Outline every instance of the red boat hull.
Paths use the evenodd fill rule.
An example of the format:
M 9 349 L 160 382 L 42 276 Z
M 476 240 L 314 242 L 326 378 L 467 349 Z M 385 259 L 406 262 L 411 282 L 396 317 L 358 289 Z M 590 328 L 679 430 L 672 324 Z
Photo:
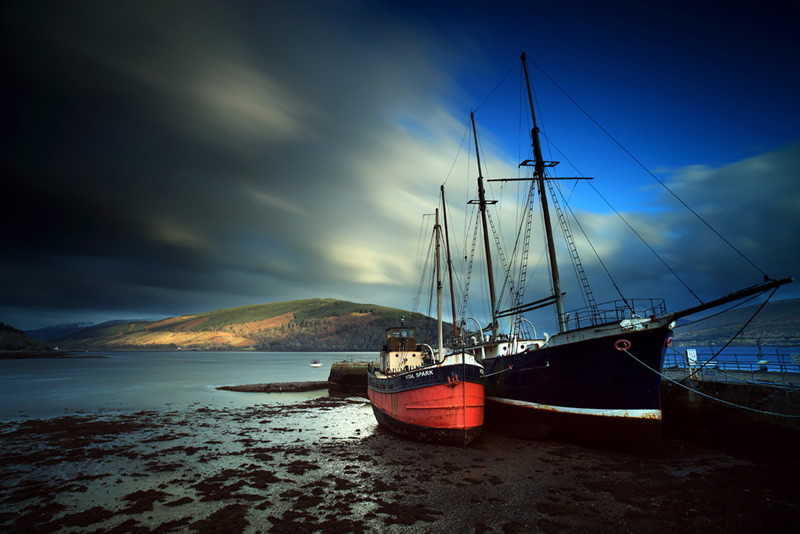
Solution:
M 406 372 L 396 376 L 383 378 L 370 373 L 368 394 L 376 419 L 380 425 L 398 434 L 415 440 L 462 446 L 467 445 L 481 433 L 484 415 L 484 389 L 480 367 L 464 365 L 431 368 Z

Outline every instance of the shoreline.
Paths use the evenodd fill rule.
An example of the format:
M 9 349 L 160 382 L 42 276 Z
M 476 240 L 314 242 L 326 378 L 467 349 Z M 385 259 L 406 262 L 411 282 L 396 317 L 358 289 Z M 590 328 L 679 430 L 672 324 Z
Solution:
M 108 358 L 107 356 L 99 355 L 86 355 L 70 351 L 0 351 L 0 360 L 27 359 L 55 359 L 102 358 Z
M 308 382 L 265 383 L 261 384 L 226 386 L 216 387 L 217 390 L 221 390 L 239 392 L 266 393 L 297 392 L 303 392 L 335 388 L 342 388 L 339 384 L 329 381 L 312 381 Z
M 633 455 L 553 441 L 525 441 L 486 431 L 465 449 L 406 441 L 378 427 L 365 398 L 345 395 L 333 395 L 297 403 L 236 408 L 149 411 L 121 414 L 76 414 L 51 418 L 0 423 L 0 530 L 12 532 L 104 531 L 369 532 L 594 532 L 603 533 L 719 530 L 733 533 L 781 531 L 800 520 L 800 460 L 794 455 L 780 456 L 740 452 L 667 437 L 648 453 Z

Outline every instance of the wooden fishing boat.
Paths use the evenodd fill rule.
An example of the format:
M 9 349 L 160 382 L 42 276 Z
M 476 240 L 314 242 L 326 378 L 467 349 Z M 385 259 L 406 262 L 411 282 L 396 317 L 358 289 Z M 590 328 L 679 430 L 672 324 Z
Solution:
M 430 348 L 416 345 L 415 329 L 401 326 L 387 329 L 385 342 L 378 367 L 371 365 L 368 369 L 368 394 L 377 422 L 389 430 L 405 437 L 421 441 L 461 446 L 466 446 L 480 434 L 483 424 L 484 400 L 483 369 L 472 354 L 461 352 L 449 354 L 439 360 Z
M 445 353 L 443 344 L 441 302 L 441 279 L 439 255 L 440 230 L 437 209 L 436 236 L 436 262 L 438 317 L 438 351 L 427 345 L 416 343 L 416 328 L 406 327 L 402 319 L 400 326 L 387 329 L 378 365 L 370 364 L 368 368 L 368 394 L 376 419 L 380 425 L 397 434 L 416 440 L 464 447 L 477 438 L 482 429 L 484 414 L 484 397 L 483 368 L 472 353 L 458 350 Z

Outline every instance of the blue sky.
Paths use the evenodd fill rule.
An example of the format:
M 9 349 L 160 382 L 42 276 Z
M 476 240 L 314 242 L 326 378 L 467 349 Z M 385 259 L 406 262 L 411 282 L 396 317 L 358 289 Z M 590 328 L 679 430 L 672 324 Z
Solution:
M 773 278 L 798 274 L 797 234 L 800 229 L 800 102 L 800 47 L 792 26 L 799 9 L 780 3 L 745 3 L 539 2 L 343 2 L 302 0 L 293 2 L 234 2 L 114 3 L 8 2 L 3 9 L 4 86 L 2 247 L 0 321 L 26 329 L 67 322 L 180 315 L 255 303 L 324 296 L 410 309 L 419 284 L 419 220 L 436 207 L 439 187 L 446 179 L 454 226 L 461 229 L 476 171 L 465 150 L 453 167 L 471 110 L 475 110 L 488 176 L 514 173 L 519 151 L 519 72 L 516 67 L 488 102 L 483 103 L 525 50 L 529 57 L 546 135 L 616 208 L 624 214 L 704 301 L 758 282 L 762 276 L 700 225 L 541 74 L 536 64 L 642 163 Z M 664 297 L 672 310 L 696 304 L 589 188 L 579 183 L 570 204 L 627 295 Z M 506 210 L 497 219 L 508 233 L 514 204 L 510 187 L 491 186 Z M 589 251 L 583 259 L 591 280 L 606 281 Z M 546 281 L 529 281 L 531 301 L 547 293 Z M 781 299 L 799 296 L 795 283 L 779 292 Z M 576 172 L 563 162 L 558 174 L 571 177 Z M 615 296 L 598 286 L 595 297 Z

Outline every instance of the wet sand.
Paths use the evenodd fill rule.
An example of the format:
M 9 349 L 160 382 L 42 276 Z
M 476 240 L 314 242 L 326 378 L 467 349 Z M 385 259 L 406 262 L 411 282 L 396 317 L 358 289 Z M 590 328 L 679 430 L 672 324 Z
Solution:
M 184 411 L 84 414 L 50 419 L 0 423 L 0 532 L 370 532 L 642 532 L 773 532 L 794 529 L 800 519 L 800 465 L 798 458 L 736 452 L 668 438 L 648 454 L 639 456 L 549 441 L 523 441 L 486 432 L 465 450 L 405 441 L 377 427 L 367 400 L 358 396 L 332 396 L 295 404 L 272 404 L 239 409 L 196 408 Z

